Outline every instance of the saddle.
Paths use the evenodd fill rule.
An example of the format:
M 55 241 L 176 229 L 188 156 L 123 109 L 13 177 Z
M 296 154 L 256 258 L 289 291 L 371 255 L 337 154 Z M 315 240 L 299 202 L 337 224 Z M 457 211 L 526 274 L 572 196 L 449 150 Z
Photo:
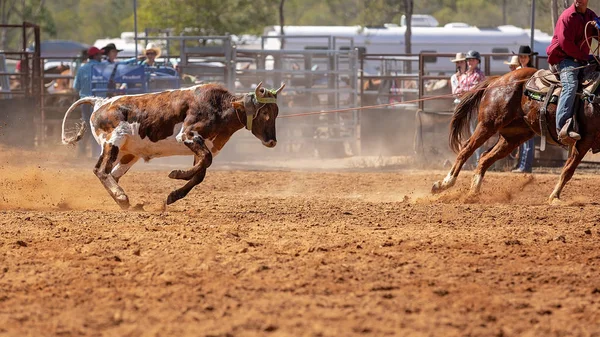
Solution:
M 542 69 L 537 71 L 525 84 L 524 95 L 533 100 L 543 102 L 540 112 L 539 120 L 541 135 L 540 151 L 545 151 L 546 138 L 547 134 L 552 135 L 548 127 L 547 119 L 549 104 L 558 104 L 558 99 L 562 90 L 562 86 L 559 79 L 558 72 L 551 68 L 551 70 Z M 580 76 L 577 94 L 582 100 L 587 99 L 593 102 L 596 98 L 595 93 L 600 83 L 600 72 L 593 70 L 589 70 L 586 67 Z M 575 113 L 573 118 L 575 131 L 577 129 L 577 118 L 581 105 L 577 99 L 574 109 Z M 558 140 L 553 138 L 554 143 L 562 145 Z

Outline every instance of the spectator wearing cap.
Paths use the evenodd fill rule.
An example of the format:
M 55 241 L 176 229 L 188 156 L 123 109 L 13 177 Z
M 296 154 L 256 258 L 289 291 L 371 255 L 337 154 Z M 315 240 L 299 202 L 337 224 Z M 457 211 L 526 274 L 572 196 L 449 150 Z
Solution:
M 103 47 L 102 49 L 103 53 L 106 57 L 106 62 L 111 63 L 115 63 L 118 53 L 122 51 L 122 49 L 118 49 L 114 43 L 110 43 Z
M 468 67 L 465 76 L 461 80 L 456 94 L 462 94 L 473 89 L 474 87 L 485 79 L 485 75 L 483 73 L 480 68 L 481 57 L 479 52 L 471 50 L 467 52 L 465 57 L 467 62 Z
M 460 81 L 465 75 L 467 68 L 465 54 L 463 53 L 457 53 L 455 58 L 450 61 L 456 64 L 456 72 L 452 75 L 450 80 L 453 94 L 456 94 Z
M 531 173 L 533 164 L 534 154 L 534 139 L 533 137 L 519 146 L 519 154 L 518 156 L 519 160 L 517 168 L 516 168 L 510 172 L 517 173 Z M 527 45 L 519 46 L 519 50 L 516 57 L 518 57 L 519 67 L 516 69 L 527 68 L 533 68 L 533 56 L 538 54 L 532 52 L 531 48 Z
M 146 59 L 140 62 L 140 64 L 153 67 L 157 66 L 156 58 L 160 57 L 162 51 L 160 47 L 153 43 L 148 43 L 146 47 L 143 52 L 144 56 L 146 57 Z
M 519 59 L 517 55 L 514 55 L 509 58 L 509 61 L 504 61 L 504 64 L 507 64 L 509 67 L 510 71 L 514 71 L 515 70 L 520 66 L 519 61 Z
M 457 94 L 461 95 L 473 89 L 478 84 L 485 80 L 485 76 L 480 69 L 481 58 L 480 53 L 474 50 L 469 50 L 465 56 L 468 68 L 465 74 L 459 83 Z M 482 146 L 475 150 L 473 155 L 470 159 L 470 162 L 475 166 L 477 166 L 480 157 L 483 152 Z M 471 118 L 470 129 L 472 135 L 476 128 L 478 122 L 475 114 L 475 118 Z
M 82 65 L 77 72 L 73 83 L 73 87 L 79 94 L 80 98 L 92 96 L 91 86 L 92 70 L 92 66 L 95 65 L 101 64 L 102 55 L 103 55 L 102 51 L 96 47 L 92 47 L 87 50 L 88 62 Z M 95 143 L 91 132 L 86 132 L 83 139 L 78 145 L 78 153 L 80 157 L 85 157 L 86 155 L 87 144 L 90 143 L 92 148 L 92 157 L 99 157 L 100 153 L 100 147 Z M 89 126 L 92 110 L 92 106 L 88 104 L 81 104 L 82 118 L 89 130 L 90 124 Z

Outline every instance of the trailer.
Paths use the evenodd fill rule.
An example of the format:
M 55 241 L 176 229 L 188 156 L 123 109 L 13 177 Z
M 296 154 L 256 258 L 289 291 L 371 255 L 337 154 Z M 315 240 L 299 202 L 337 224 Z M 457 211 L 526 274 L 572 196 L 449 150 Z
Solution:
M 437 73 L 446 71 L 450 63 L 449 58 L 438 58 L 432 54 L 455 54 L 459 52 L 465 53 L 469 50 L 476 50 L 483 54 L 497 54 L 490 59 L 490 68 L 491 74 L 500 74 L 506 72 L 507 67 L 504 63 L 508 58 L 502 54 L 510 54 L 517 51 L 521 45 L 529 45 L 531 42 L 530 31 L 510 25 L 488 28 L 481 28 L 459 23 L 451 23 L 441 27 L 412 27 L 411 50 L 413 54 L 427 53 L 432 55 L 425 60 L 429 72 Z M 281 26 L 269 26 L 265 28 L 263 35 L 272 38 L 265 39 L 264 49 L 280 50 L 283 42 L 283 48 L 287 50 L 296 50 L 322 48 L 326 43 L 316 37 L 325 34 L 342 38 L 352 38 L 355 47 L 363 54 L 399 54 L 405 52 L 405 37 L 406 27 L 389 24 L 382 27 L 344 26 L 284 26 L 283 31 L 285 35 L 281 36 Z M 546 55 L 546 47 L 550 44 L 551 36 L 537 30 L 534 39 L 534 50 L 542 56 Z M 367 62 L 362 70 L 371 75 L 381 74 L 381 70 L 377 66 L 377 62 Z M 336 48 L 341 49 L 350 47 L 347 42 L 340 40 Z

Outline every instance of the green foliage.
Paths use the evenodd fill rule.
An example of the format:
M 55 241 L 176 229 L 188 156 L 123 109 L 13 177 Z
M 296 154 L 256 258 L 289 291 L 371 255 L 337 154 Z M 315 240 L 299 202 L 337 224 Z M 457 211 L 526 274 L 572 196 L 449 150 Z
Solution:
M 240 1 L 236 0 L 180 0 L 174 1 L 152 0 L 139 1 L 138 18 L 140 27 L 163 28 L 174 28 L 177 33 L 186 28 L 196 29 L 200 35 L 215 35 L 249 33 L 259 33 L 265 25 L 277 24 L 277 6 L 280 1 L 270 0 Z
M 187 28 L 194 34 L 205 35 L 241 34 L 260 34 L 266 26 L 280 24 L 278 11 L 280 0 L 256 0 L 252 1 L 230 0 L 137 0 L 138 10 L 138 32 L 148 28 L 160 29 L 173 28 L 175 35 Z M 133 31 L 133 0 L 0 0 L 0 18 L 6 23 L 19 23 L 25 20 L 39 24 L 42 28 L 42 39 L 68 39 L 92 44 L 97 38 L 118 37 L 122 31 Z M 377 26 L 386 23 L 399 23 L 404 10 L 404 0 L 285 0 L 284 12 L 286 25 L 350 25 Z M 414 5 L 414 14 L 433 14 L 442 25 L 451 22 L 463 22 L 482 27 L 510 24 L 525 28 L 530 27 L 530 14 L 531 0 L 415 0 Z M 551 34 L 553 28 L 550 16 L 550 0 L 536 0 L 536 27 Z M 0 42 L 8 43 L 20 39 L 17 33 L 1 33 Z M 600 0 L 589 0 L 589 7 L 600 13 Z M 563 1 L 558 0 L 561 10 Z

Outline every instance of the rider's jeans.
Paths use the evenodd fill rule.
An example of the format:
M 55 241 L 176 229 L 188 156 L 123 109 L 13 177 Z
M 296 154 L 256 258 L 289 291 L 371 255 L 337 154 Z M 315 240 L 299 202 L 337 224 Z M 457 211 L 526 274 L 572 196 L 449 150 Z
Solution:
M 578 75 L 581 69 L 575 69 L 582 65 L 582 63 L 578 63 L 571 59 L 565 59 L 559 63 L 557 68 L 560 72 L 560 79 L 562 86 L 562 91 L 558 103 L 556 114 L 557 133 L 559 132 L 565 124 L 568 119 L 572 117 L 573 113 L 573 106 L 575 101 L 578 82 Z

